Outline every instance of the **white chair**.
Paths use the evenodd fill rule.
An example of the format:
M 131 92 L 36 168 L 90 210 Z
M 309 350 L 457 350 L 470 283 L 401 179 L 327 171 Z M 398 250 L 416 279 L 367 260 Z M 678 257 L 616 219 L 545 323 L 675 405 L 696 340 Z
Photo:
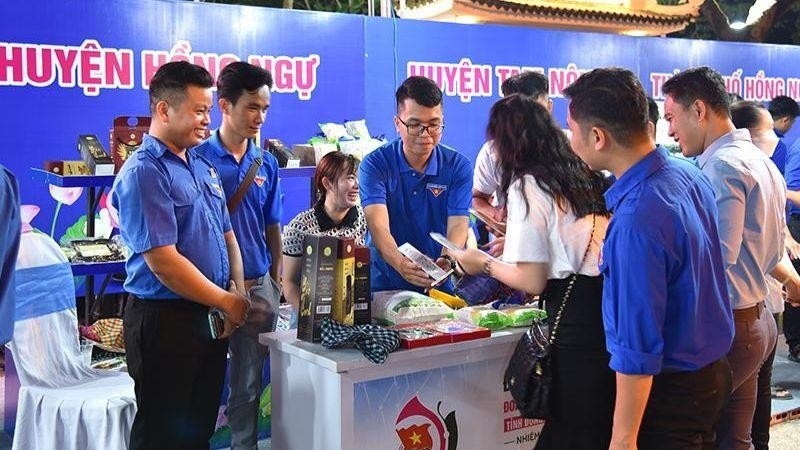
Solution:
M 20 382 L 17 417 L 13 443 L 13 450 L 78 450 L 101 449 L 106 450 L 127 449 L 130 431 L 136 409 L 133 381 L 126 373 L 93 370 L 84 363 L 80 352 L 72 273 L 69 265 L 54 240 L 42 234 L 27 232 L 22 235 L 16 269 L 16 287 L 17 299 L 14 338 L 8 345 L 12 352 Z

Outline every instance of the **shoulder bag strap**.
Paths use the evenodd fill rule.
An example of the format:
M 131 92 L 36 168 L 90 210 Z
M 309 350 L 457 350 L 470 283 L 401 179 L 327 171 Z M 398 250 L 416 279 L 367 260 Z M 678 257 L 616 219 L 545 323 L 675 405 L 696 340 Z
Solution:
M 242 181 L 237 190 L 227 203 L 229 213 L 231 213 L 237 208 L 254 179 L 257 171 L 263 163 L 263 158 L 260 156 L 254 160 L 246 174 L 245 179 Z
M 596 215 L 593 213 L 593 226 L 589 241 L 581 262 L 576 273 L 573 274 L 565 291 L 563 299 L 556 316 L 550 335 L 549 344 L 552 346 L 555 340 L 558 327 L 566 304 L 570 296 L 580 268 L 585 262 L 588 256 L 593 238 L 596 224 Z

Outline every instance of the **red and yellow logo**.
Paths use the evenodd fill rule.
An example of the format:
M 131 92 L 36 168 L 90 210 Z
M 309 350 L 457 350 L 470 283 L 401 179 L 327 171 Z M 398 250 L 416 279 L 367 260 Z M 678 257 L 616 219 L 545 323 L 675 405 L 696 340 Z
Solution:
M 400 450 L 456 450 L 458 441 L 457 423 L 454 410 L 443 417 L 439 411 L 442 402 L 437 403 L 437 413 L 435 413 L 420 402 L 416 395 L 404 405 L 399 414 L 396 421 L 396 431 L 401 443 Z

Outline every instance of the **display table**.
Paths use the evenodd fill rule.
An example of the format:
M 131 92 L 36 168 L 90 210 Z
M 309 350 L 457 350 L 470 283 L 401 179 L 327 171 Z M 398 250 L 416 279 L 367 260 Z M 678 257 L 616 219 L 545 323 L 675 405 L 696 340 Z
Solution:
M 284 450 L 348 450 L 362 448 L 379 450 L 404 448 L 408 450 L 427 448 L 437 450 L 466 449 L 487 449 L 500 450 L 532 448 L 544 422 L 520 418 L 509 393 L 503 391 L 502 378 L 508 360 L 524 328 L 496 331 L 490 338 L 393 352 L 383 365 L 372 364 L 356 349 L 327 350 L 320 345 L 296 340 L 296 330 L 261 334 L 260 343 L 269 345 L 272 389 L 272 447 Z

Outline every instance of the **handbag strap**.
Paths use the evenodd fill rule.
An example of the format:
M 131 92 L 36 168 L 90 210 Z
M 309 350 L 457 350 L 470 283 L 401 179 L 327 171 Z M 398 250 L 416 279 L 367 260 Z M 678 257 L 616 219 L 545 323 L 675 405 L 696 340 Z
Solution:
M 227 203 L 227 207 L 229 211 L 229 214 L 233 212 L 242 200 L 247 190 L 254 180 L 256 173 L 263 163 L 263 159 L 259 155 L 253 162 L 248 170 L 244 179 L 239 186 L 234 194 Z
M 593 213 L 593 224 L 589 242 L 577 271 L 571 276 L 569 283 L 565 291 L 563 299 L 558 311 L 550 334 L 549 343 L 552 346 L 555 340 L 558 327 L 566 304 L 570 296 L 581 266 L 585 263 L 589 253 L 595 230 L 596 222 L 596 215 Z

